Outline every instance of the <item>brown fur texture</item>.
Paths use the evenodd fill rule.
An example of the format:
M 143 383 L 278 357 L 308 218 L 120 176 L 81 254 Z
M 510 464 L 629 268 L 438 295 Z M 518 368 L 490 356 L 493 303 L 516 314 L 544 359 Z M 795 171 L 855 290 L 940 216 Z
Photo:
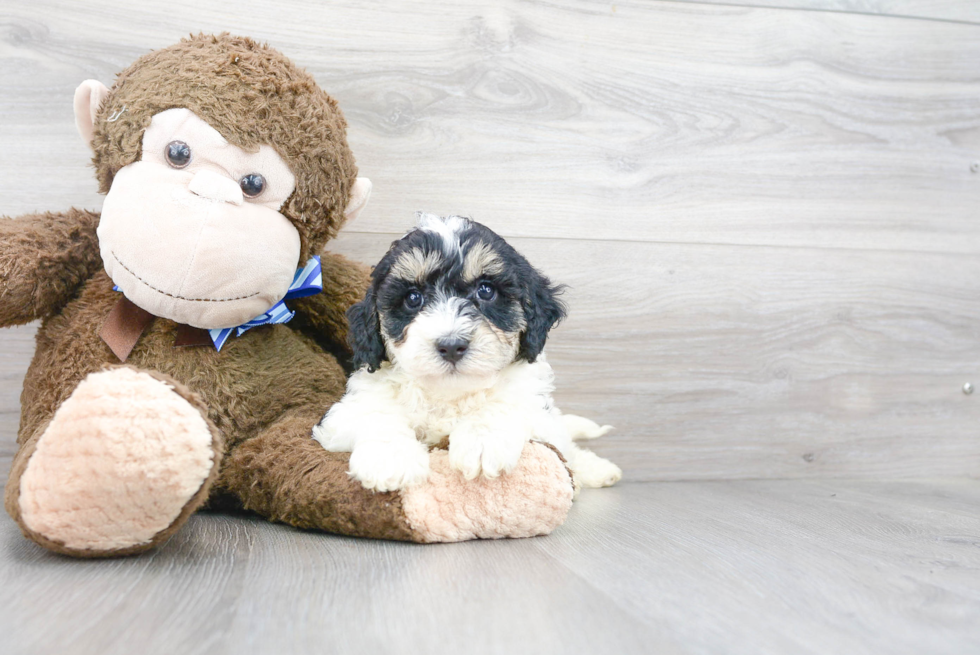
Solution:
M 347 475 L 349 454 L 326 452 L 320 444 L 309 437 L 311 426 L 322 418 L 315 413 L 298 413 L 285 417 L 258 436 L 243 444 L 231 454 L 221 479 L 222 489 L 241 499 L 244 509 L 254 511 L 276 521 L 307 529 L 319 529 L 357 536 L 421 542 L 421 536 L 410 528 L 403 511 L 399 493 L 369 493 Z
M 129 354 L 126 364 L 164 380 L 205 415 L 214 437 L 215 461 L 221 462 L 171 525 L 144 544 L 120 550 L 78 552 L 27 528 L 19 515 L 20 482 L 37 443 L 57 410 L 88 375 L 120 363 L 98 332 L 120 297 L 102 266 L 95 230 L 99 216 L 73 209 L 61 214 L 38 214 L 0 222 L 0 327 L 41 319 L 35 353 L 22 389 L 19 447 L 5 490 L 5 505 L 27 537 L 49 549 L 76 556 L 104 556 L 137 553 L 166 540 L 200 505 L 241 507 L 294 526 L 368 537 L 423 541 L 435 539 L 410 527 L 399 494 L 374 494 L 347 478 L 348 454 L 330 453 L 310 438 L 312 428 L 345 391 L 347 308 L 362 298 L 369 284 L 369 269 L 337 255 L 322 252 L 323 292 L 287 303 L 298 315 L 288 324 L 259 326 L 228 340 L 220 352 L 209 345 L 174 348 L 179 325 L 165 318 L 154 317 Z M 197 36 L 144 56 L 122 73 L 97 114 L 94 138 L 95 164 L 101 190 L 107 191 L 117 170 L 140 158 L 141 137 L 153 114 L 173 107 L 187 107 L 206 120 L 231 142 L 246 149 L 272 144 L 293 170 L 297 188 L 281 210 L 302 235 L 302 263 L 339 230 L 356 169 L 344 135 L 345 122 L 334 101 L 315 85 L 313 78 L 272 49 L 243 37 Z M 549 531 L 565 517 L 552 512 L 539 530 L 531 525 L 511 534 L 493 490 L 469 495 L 466 522 L 484 515 L 492 536 L 518 536 Z M 543 487 L 514 481 L 510 493 L 526 496 L 525 502 L 558 507 Z M 536 464 L 541 475 L 566 479 L 571 493 L 571 479 L 557 455 Z M 467 539 L 465 530 L 453 530 L 452 519 L 445 533 Z M 438 482 L 421 491 L 439 497 Z
M 297 228 L 301 237 L 300 264 L 321 250 L 327 241 L 335 236 L 344 221 L 344 210 L 358 170 L 346 141 L 346 122 L 334 99 L 318 86 L 312 76 L 274 49 L 249 38 L 224 35 L 196 35 L 142 57 L 118 75 L 110 94 L 97 111 L 93 142 L 95 166 L 101 193 L 107 193 L 117 170 L 140 159 L 142 135 L 154 115 L 169 108 L 187 108 L 218 130 L 229 142 L 251 152 L 263 144 L 272 144 L 296 177 L 296 189 L 280 210 Z
M 92 212 L 72 209 L 63 214 L 47 213 L 22 216 L 15 221 L 6 217 L 0 218 L 0 306 L 0 326 L 16 325 L 51 316 L 60 311 L 75 294 L 82 283 L 102 268 L 96 233 L 99 215 Z
M 324 293 L 286 301 L 287 306 L 298 314 L 292 323 L 294 329 L 299 329 L 316 339 L 319 344 L 330 352 L 341 353 L 344 360 L 348 359 L 350 348 L 347 342 L 348 322 L 345 310 L 362 299 L 370 273 L 367 268 L 340 255 L 329 254 L 321 257 L 321 270 L 324 287 L 334 290 L 334 295 L 329 296 Z
M 345 383 L 344 371 L 334 357 L 325 353 L 311 337 L 293 328 L 292 324 L 263 326 L 251 330 L 240 337 L 232 337 L 219 354 L 212 346 L 174 348 L 177 323 L 157 317 L 131 352 L 127 363 L 139 369 L 163 373 L 196 391 L 208 408 L 208 417 L 227 437 L 230 446 L 253 436 L 294 407 L 327 407 L 343 394 Z M 100 270 L 84 287 L 78 298 L 69 304 L 62 313 L 44 322 L 37 336 L 37 349 L 26 378 L 22 401 L 21 440 L 49 418 L 85 376 L 118 361 L 98 334 L 99 328 L 119 297 L 107 275 Z M 366 271 L 362 271 L 362 284 L 367 285 Z M 342 290 L 337 294 L 342 297 L 350 292 Z M 324 296 L 333 293 L 325 287 Z

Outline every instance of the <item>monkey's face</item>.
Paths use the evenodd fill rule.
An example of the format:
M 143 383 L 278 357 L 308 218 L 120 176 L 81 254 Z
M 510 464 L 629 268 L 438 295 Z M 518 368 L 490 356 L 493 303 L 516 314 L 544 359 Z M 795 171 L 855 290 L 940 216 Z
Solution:
M 286 294 L 299 262 L 301 242 L 297 229 L 279 210 L 295 189 L 295 179 L 285 161 L 267 144 L 250 153 L 228 142 L 220 133 L 188 109 L 178 108 L 156 113 L 142 137 L 142 159 L 118 170 L 106 197 L 98 230 L 101 253 L 107 273 L 133 303 L 153 314 L 204 329 L 238 326 L 265 312 Z

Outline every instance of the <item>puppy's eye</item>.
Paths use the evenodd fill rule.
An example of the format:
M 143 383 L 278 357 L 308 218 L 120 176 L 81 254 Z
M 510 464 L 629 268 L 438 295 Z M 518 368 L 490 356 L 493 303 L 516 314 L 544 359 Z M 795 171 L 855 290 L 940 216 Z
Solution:
M 182 141 L 176 140 L 169 143 L 165 148 L 165 157 L 169 165 L 174 168 L 181 169 L 187 166 L 191 159 L 191 150 L 188 144 Z
M 424 299 L 421 293 L 416 290 L 412 290 L 406 295 L 404 303 L 410 309 L 417 309 L 422 306 Z
M 243 176 L 239 182 L 241 188 L 244 195 L 250 198 L 254 198 L 260 195 L 264 191 L 265 185 L 265 178 L 260 174 L 254 173 Z
M 484 282 L 479 285 L 477 292 L 477 296 L 480 300 L 487 301 L 493 300 L 496 296 L 496 289 L 490 283 Z

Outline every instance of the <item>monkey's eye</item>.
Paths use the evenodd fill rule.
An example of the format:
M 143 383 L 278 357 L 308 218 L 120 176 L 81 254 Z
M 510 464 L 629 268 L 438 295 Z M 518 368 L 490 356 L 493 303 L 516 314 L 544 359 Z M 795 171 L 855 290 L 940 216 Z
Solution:
M 481 300 L 489 302 L 493 300 L 496 296 L 496 289 L 489 282 L 482 282 L 477 289 L 477 297 Z
M 412 309 L 417 309 L 421 307 L 424 301 L 422 294 L 417 290 L 414 289 L 409 291 L 405 298 L 404 302 L 407 308 Z
M 185 167 L 189 164 L 191 157 L 191 148 L 183 141 L 176 140 L 169 143 L 165 148 L 165 157 L 170 165 L 174 168 L 180 169 Z
M 242 191 L 245 196 L 250 198 L 254 198 L 258 196 L 264 191 L 265 185 L 265 179 L 261 174 L 253 173 L 243 176 L 239 182 Z

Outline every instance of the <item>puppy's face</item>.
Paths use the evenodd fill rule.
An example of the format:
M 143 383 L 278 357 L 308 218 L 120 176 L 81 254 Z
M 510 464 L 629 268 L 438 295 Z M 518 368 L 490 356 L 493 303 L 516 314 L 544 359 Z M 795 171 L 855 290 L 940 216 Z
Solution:
M 419 226 L 393 245 L 374 271 L 372 286 L 364 300 L 349 310 L 350 340 L 356 365 L 375 370 L 387 359 L 426 386 L 478 387 L 517 358 L 533 362 L 543 347 L 549 330 L 564 316 L 564 308 L 557 296 L 561 289 L 554 286 L 506 242 L 484 226 L 456 215 L 444 219 L 430 215 L 420 215 Z

